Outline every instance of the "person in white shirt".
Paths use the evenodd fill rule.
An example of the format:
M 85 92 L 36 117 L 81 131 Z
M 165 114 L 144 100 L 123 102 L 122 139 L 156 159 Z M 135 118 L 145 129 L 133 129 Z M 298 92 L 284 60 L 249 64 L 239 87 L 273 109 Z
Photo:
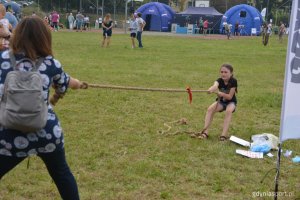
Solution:
M 226 32 L 225 27 L 227 24 L 227 22 L 225 20 L 222 25 L 223 25 L 222 28 L 222 34 L 225 34 Z
M 138 24 L 136 19 L 137 15 L 138 14 L 132 14 L 132 17 L 130 21 L 130 28 L 129 26 L 131 40 L 132 42 L 132 48 L 135 48 L 135 39 L 137 34 Z
M 141 13 L 137 13 L 137 17 L 136 20 L 138 24 L 137 33 L 137 39 L 139 44 L 139 48 L 143 48 L 142 41 L 142 33 L 144 28 L 146 24 L 146 23 L 141 16 L 143 15 Z
M 102 25 L 103 21 L 101 16 L 98 21 L 99 23 L 99 28 L 102 28 Z
M 70 13 L 68 17 L 69 27 L 70 30 L 73 30 L 73 27 L 75 19 L 72 13 Z
M 268 25 L 268 31 L 270 37 L 272 34 L 272 24 L 271 21 Z
M 84 21 L 83 19 L 84 23 L 84 30 L 88 30 L 90 27 L 89 17 L 86 15 L 84 15 Z

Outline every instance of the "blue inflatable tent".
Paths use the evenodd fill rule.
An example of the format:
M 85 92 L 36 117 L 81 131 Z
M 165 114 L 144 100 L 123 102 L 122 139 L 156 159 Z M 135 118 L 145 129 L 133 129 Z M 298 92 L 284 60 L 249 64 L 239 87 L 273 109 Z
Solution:
M 136 12 L 138 12 L 142 13 L 142 18 L 145 20 L 146 24 L 144 30 L 153 31 L 157 31 L 166 32 L 171 31 L 171 23 L 175 14 L 175 13 L 172 9 L 172 8 L 165 4 L 156 2 L 152 2 L 143 5 L 139 8 L 138 8 Z
M 261 31 L 261 26 L 263 22 L 263 20 L 260 12 L 254 7 L 244 4 L 240 4 L 242 5 L 238 5 L 231 8 L 223 15 L 222 20 L 220 27 L 220 30 L 222 30 L 224 22 L 228 22 L 227 23 L 232 25 L 233 27 L 230 31 L 234 32 L 234 27 L 236 23 L 238 22 L 240 26 L 239 27 L 241 35 L 251 35 L 251 32 L 252 28 L 256 28 L 256 34 L 259 35 Z

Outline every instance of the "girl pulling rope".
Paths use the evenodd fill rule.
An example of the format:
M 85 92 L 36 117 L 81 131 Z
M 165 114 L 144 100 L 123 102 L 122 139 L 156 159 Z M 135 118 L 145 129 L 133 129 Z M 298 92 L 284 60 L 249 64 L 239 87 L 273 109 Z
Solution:
M 205 118 L 205 123 L 204 127 L 202 131 L 191 136 L 201 139 L 208 139 L 208 129 L 212 122 L 215 112 L 221 112 L 225 111 L 225 117 L 223 126 L 223 130 L 220 137 L 219 136 L 220 141 L 224 141 L 228 139 L 228 131 L 230 122 L 232 117 L 232 113 L 235 111 L 237 102 L 236 96 L 237 90 L 237 80 L 233 76 L 233 67 L 229 64 L 223 64 L 220 69 L 220 76 L 208 90 L 209 94 L 215 92 L 219 90 L 217 93 L 218 97 L 216 101 L 208 107 Z

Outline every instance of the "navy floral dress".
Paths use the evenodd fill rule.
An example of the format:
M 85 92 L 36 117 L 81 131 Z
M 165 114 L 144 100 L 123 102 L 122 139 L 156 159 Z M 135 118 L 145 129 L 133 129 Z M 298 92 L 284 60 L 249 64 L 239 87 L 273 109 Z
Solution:
M 0 125 L 0 155 L 20 157 L 25 157 L 36 154 L 53 152 L 62 149 L 64 146 L 64 141 L 62 129 L 59 121 L 51 106 L 48 101 L 49 97 L 49 89 L 52 85 L 52 84 L 56 86 L 59 92 L 63 94 L 67 91 L 70 76 L 64 72 L 59 61 L 48 55 L 38 69 L 43 79 L 43 85 L 44 99 L 48 105 L 48 119 L 45 127 L 42 129 L 35 132 L 27 133 L 22 133 L 16 130 L 8 129 L 5 128 Z M 4 89 L 4 83 L 7 73 L 13 70 L 13 69 L 10 63 L 9 51 L 0 52 L 0 96 L 2 96 Z M 32 67 L 31 63 L 25 60 L 18 65 L 19 70 L 24 70 L 29 71 Z M 17 61 L 25 57 L 20 54 L 15 56 Z

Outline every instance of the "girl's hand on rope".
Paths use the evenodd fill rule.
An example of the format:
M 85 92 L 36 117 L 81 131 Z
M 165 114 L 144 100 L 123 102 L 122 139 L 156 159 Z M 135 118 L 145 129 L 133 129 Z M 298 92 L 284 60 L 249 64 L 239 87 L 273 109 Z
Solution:
M 215 93 L 215 92 L 214 88 L 209 88 L 207 91 L 208 95 L 209 94 Z
M 214 85 L 210 87 L 207 91 L 208 94 L 216 93 L 216 86 Z
M 223 94 L 225 93 L 221 92 L 217 92 L 217 96 L 219 97 L 223 97 Z

